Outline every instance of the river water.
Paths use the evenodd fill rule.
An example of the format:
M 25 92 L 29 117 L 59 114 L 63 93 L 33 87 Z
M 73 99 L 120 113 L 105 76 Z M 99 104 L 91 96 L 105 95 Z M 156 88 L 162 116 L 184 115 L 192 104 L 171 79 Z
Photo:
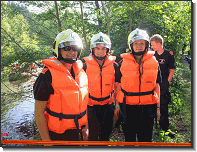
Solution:
M 35 133 L 36 134 L 38 134 L 37 128 L 34 121 L 34 106 L 35 100 L 33 97 L 33 85 L 35 81 L 36 77 L 32 77 L 29 81 L 22 84 L 21 83 L 21 87 L 22 87 L 28 92 L 14 108 L 9 110 L 6 114 L 4 119 L 1 120 L 1 140 L 34 140 Z M 18 145 L 11 144 L 7 145 L 4 146 L 27 146 L 25 145 Z

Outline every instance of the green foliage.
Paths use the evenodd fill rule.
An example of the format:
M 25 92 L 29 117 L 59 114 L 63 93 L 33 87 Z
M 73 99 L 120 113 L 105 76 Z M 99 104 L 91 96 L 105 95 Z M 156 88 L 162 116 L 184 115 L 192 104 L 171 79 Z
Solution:
M 39 46 L 40 41 L 39 43 L 38 37 L 36 33 L 33 34 L 31 30 L 29 31 L 30 26 L 24 16 L 18 12 L 16 13 L 13 12 L 12 7 L 14 6 L 14 10 L 16 10 L 20 8 L 20 7 L 16 5 L 12 5 L 1 2 L 2 6 L 2 11 L 1 18 L 2 16 L 1 25 L 1 71 L 3 71 L 0 75 L 4 74 L 2 78 L 6 78 L 6 74 L 8 77 L 8 75 L 13 74 L 10 68 L 11 68 L 12 64 L 16 62 L 16 61 L 21 65 L 25 63 L 26 63 L 26 66 L 30 65 L 37 60 L 45 58 L 52 55 L 52 48 L 47 46 Z M 17 76 L 21 77 L 20 73 L 24 72 L 26 67 L 20 69 L 18 74 L 16 75 L 12 75 L 16 78 Z
M 185 88 L 189 88 L 188 84 L 183 81 L 183 75 L 185 72 L 190 79 L 191 77 L 191 71 L 188 70 L 190 69 L 183 69 L 183 64 L 181 63 L 177 63 L 177 68 L 175 70 L 173 78 L 171 82 L 170 88 L 169 88 L 171 92 L 172 97 L 172 101 L 170 105 L 169 104 L 169 109 L 171 114 L 178 114 L 182 109 L 182 108 L 185 104 L 184 97 L 183 99 L 185 92 L 186 94 L 185 89 Z
M 110 2 L 105 0 L 104 4 L 107 9 L 109 8 L 108 12 L 110 17 L 110 29 L 112 45 L 112 49 L 115 51 L 113 55 L 117 56 L 117 62 L 121 60 L 120 55 L 122 52 L 123 54 L 128 47 L 127 44 L 127 38 L 129 34 L 130 18 L 132 13 L 132 30 L 138 27 L 147 30 L 150 36 L 157 33 L 161 34 L 164 38 L 165 42 L 164 44 L 168 49 L 173 51 L 175 55 L 179 55 L 179 50 L 182 50 L 183 44 L 189 45 L 189 41 L 191 38 L 191 2 L 189 1 L 178 2 L 170 1 L 114 1 Z M 36 45 L 43 48 L 49 46 L 49 49 L 55 37 L 58 33 L 58 24 L 57 22 L 54 2 L 24 1 L 19 2 L 25 6 L 16 6 L 12 3 L 9 5 L 17 12 L 12 14 L 18 14 L 22 13 L 24 17 L 27 21 L 29 26 L 28 30 L 32 32 L 28 33 L 30 37 L 37 41 Z M 83 2 L 84 10 L 84 23 L 86 30 L 86 36 L 89 42 L 92 36 L 96 33 L 100 31 L 107 33 L 107 22 L 105 14 L 100 3 L 100 15 L 98 12 L 99 10 L 95 9 L 95 2 L 85 1 Z M 70 28 L 76 32 L 83 38 L 81 16 L 79 2 L 69 1 L 62 1 L 58 3 L 59 9 L 59 14 L 63 30 Z M 33 5 L 45 11 L 37 14 L 28 12 L 26 6 L 30 6 L 28 5 Z M 45 54 L 43 50 L 38 49 L 39 54 L 44 54 L 45 57 L 50 56 L 50 54 Z M 97 23 L 98 23 L 98 18 L 102 19 L 102 25 L 100 29 Z M 7 13 L 9 17 L 11 13 Z M 5 3 L 2 7 L 4 8 Z
M 170 138 L 172 137 L 167 136 L 168 133 L 164 131 L 160 131 L 156 130 L 157 131 L 154 131 L 153 141 L 156 142 L 172 143 L 183 143 L 184 142 L 183 137 L 183 136 L 177 133 L 176 132 L 175 138 Z

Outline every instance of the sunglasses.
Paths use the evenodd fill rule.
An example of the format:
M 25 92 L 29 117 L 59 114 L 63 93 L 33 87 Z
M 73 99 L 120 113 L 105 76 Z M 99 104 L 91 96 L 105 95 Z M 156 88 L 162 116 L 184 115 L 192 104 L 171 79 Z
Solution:
M 70 51 L 72 49 L 75 53 L 75 51 L 80 52 L 81 50 L 81 49 L 77 47 L 73 47 L 67 46 L 63 48 L 65 52 L 66 51 Z

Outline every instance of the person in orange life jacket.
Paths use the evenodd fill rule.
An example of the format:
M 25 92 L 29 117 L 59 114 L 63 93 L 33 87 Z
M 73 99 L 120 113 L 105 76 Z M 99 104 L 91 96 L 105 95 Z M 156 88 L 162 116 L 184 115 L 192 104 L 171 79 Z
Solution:
M 153 126 L 155 118 L 160 119 L 160 104 L 159 100 L 160 94 L 160 90 L 159 83 L 161 80 L 158 63 L 154 56 L 155 51 L 148 51 L 149 41 L 149 37 L 146 31 L 137 28 L 129 34 L 128 39 L 128 44 L 131 51 L 126 53 L 121 54 L 122 60 L 119 65 L 120 69 L 121 76 L 120 87 L 121 88 L 118 92 L 116 98 L 116 107 L 114 114 L 116 121 L 122 114 L 123 118 L 123 122 L 122 127 L 125 137 L 125 142 L 136 142 L 136 134 L 137 136 L 137 142 L 152 142 Z
M 54 52 L 55 57 L 43 60 L 44 67 L 42 71 L 36 81 L 33 87 L 34 96 L 35 100 L 35 118 L 38 129 L 42 139 L 47 141 L 56 140 L 65 140 L 70 141 L 87 140 L 88 136 L 88 123 L 87 116 L 88 92 L 88 81 L 87 76 L 83 68 L 83 64 L 78 58 L 83 47 L 82 42 L 78 34 L 69 29 L 59 33 L 56 38 L 53 44 Z
M 163 39 L 161 35 L 157 34 L 156 34 L 152 36 L 150 40 L 151 44 L 151 48 L 155 51 L 155 56 L 160 65 L 161 69 L 162 78 L 162 82 L 160 85 L 160 90 L 161 94 L 160 99 L 161 109 L 160 107 L 161 114 L 161 118 L 159 122 L 159 124 L 162 130 L 164 130 L 170 137 L 174 138 L 175 134 L 175 133 L 170 130 L 169 126 L 169 122 L 168 105 L 171 100 L 171 94 L 169 90 L 169 85 L 173 77 L 175 66 L 175 62 L 173 52 L 168 50 L 163 47 Z
M 116 71 L 119 65 L 115 61 L 116 57 L 109 54 L 111 50 L 111 42 L 109 36 L 101 32 L 95 34 L 91 39 L 91 54 L 83 59 L 85 60 L 84 67 L 84 72 L 85 70 L 88 77 L 89 96 L 88 109 L 89 134 L 89 141 L 109 141 L 109 137 L 112 131 L 113 125 L 114 106 L 113 102 L 116 95 L 116 86 L 118 82 L 116 82 Z

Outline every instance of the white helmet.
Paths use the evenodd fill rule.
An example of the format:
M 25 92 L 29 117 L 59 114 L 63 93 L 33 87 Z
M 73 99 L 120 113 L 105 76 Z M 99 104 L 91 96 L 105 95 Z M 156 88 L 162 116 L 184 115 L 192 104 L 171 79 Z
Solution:
M 96 47 L 96 45 L 100 44 L 100 45 L 109 49 L 110 51 L 111 49 L 111 42 L 109 36 L 101 32 L 99 32 L 99 33 L 94 35 L 91 39 L 90 49 L 93 50 L 91 49 Z
M 142 30 L 137 28 L 129 34 L 128 39 L 128 44 L 130 51 L 132 49 L 131 46 L 131 45 L 134 41 L 142 39 L 142 40 L 146 40 L 148 43 L 149 46 L 149 36 L 145 30 Z
M 81 39 L 78 34 L 74 32 L 70 29 L 66 29 L 68 30 L 61 32 L 56 36 L 55 41 L 53 45 L 54 50 L 55 49 L 54 51 L 56 54 L 58 58 L 58 48 L 63 48 L 67 46 L 74 45 L 76 45 L 79 49 L 80 47 L 81 51 L 79 53 L 78 51 L 78 56 L 79 56 L 82 50 L 83 48 L 83 44 Z

